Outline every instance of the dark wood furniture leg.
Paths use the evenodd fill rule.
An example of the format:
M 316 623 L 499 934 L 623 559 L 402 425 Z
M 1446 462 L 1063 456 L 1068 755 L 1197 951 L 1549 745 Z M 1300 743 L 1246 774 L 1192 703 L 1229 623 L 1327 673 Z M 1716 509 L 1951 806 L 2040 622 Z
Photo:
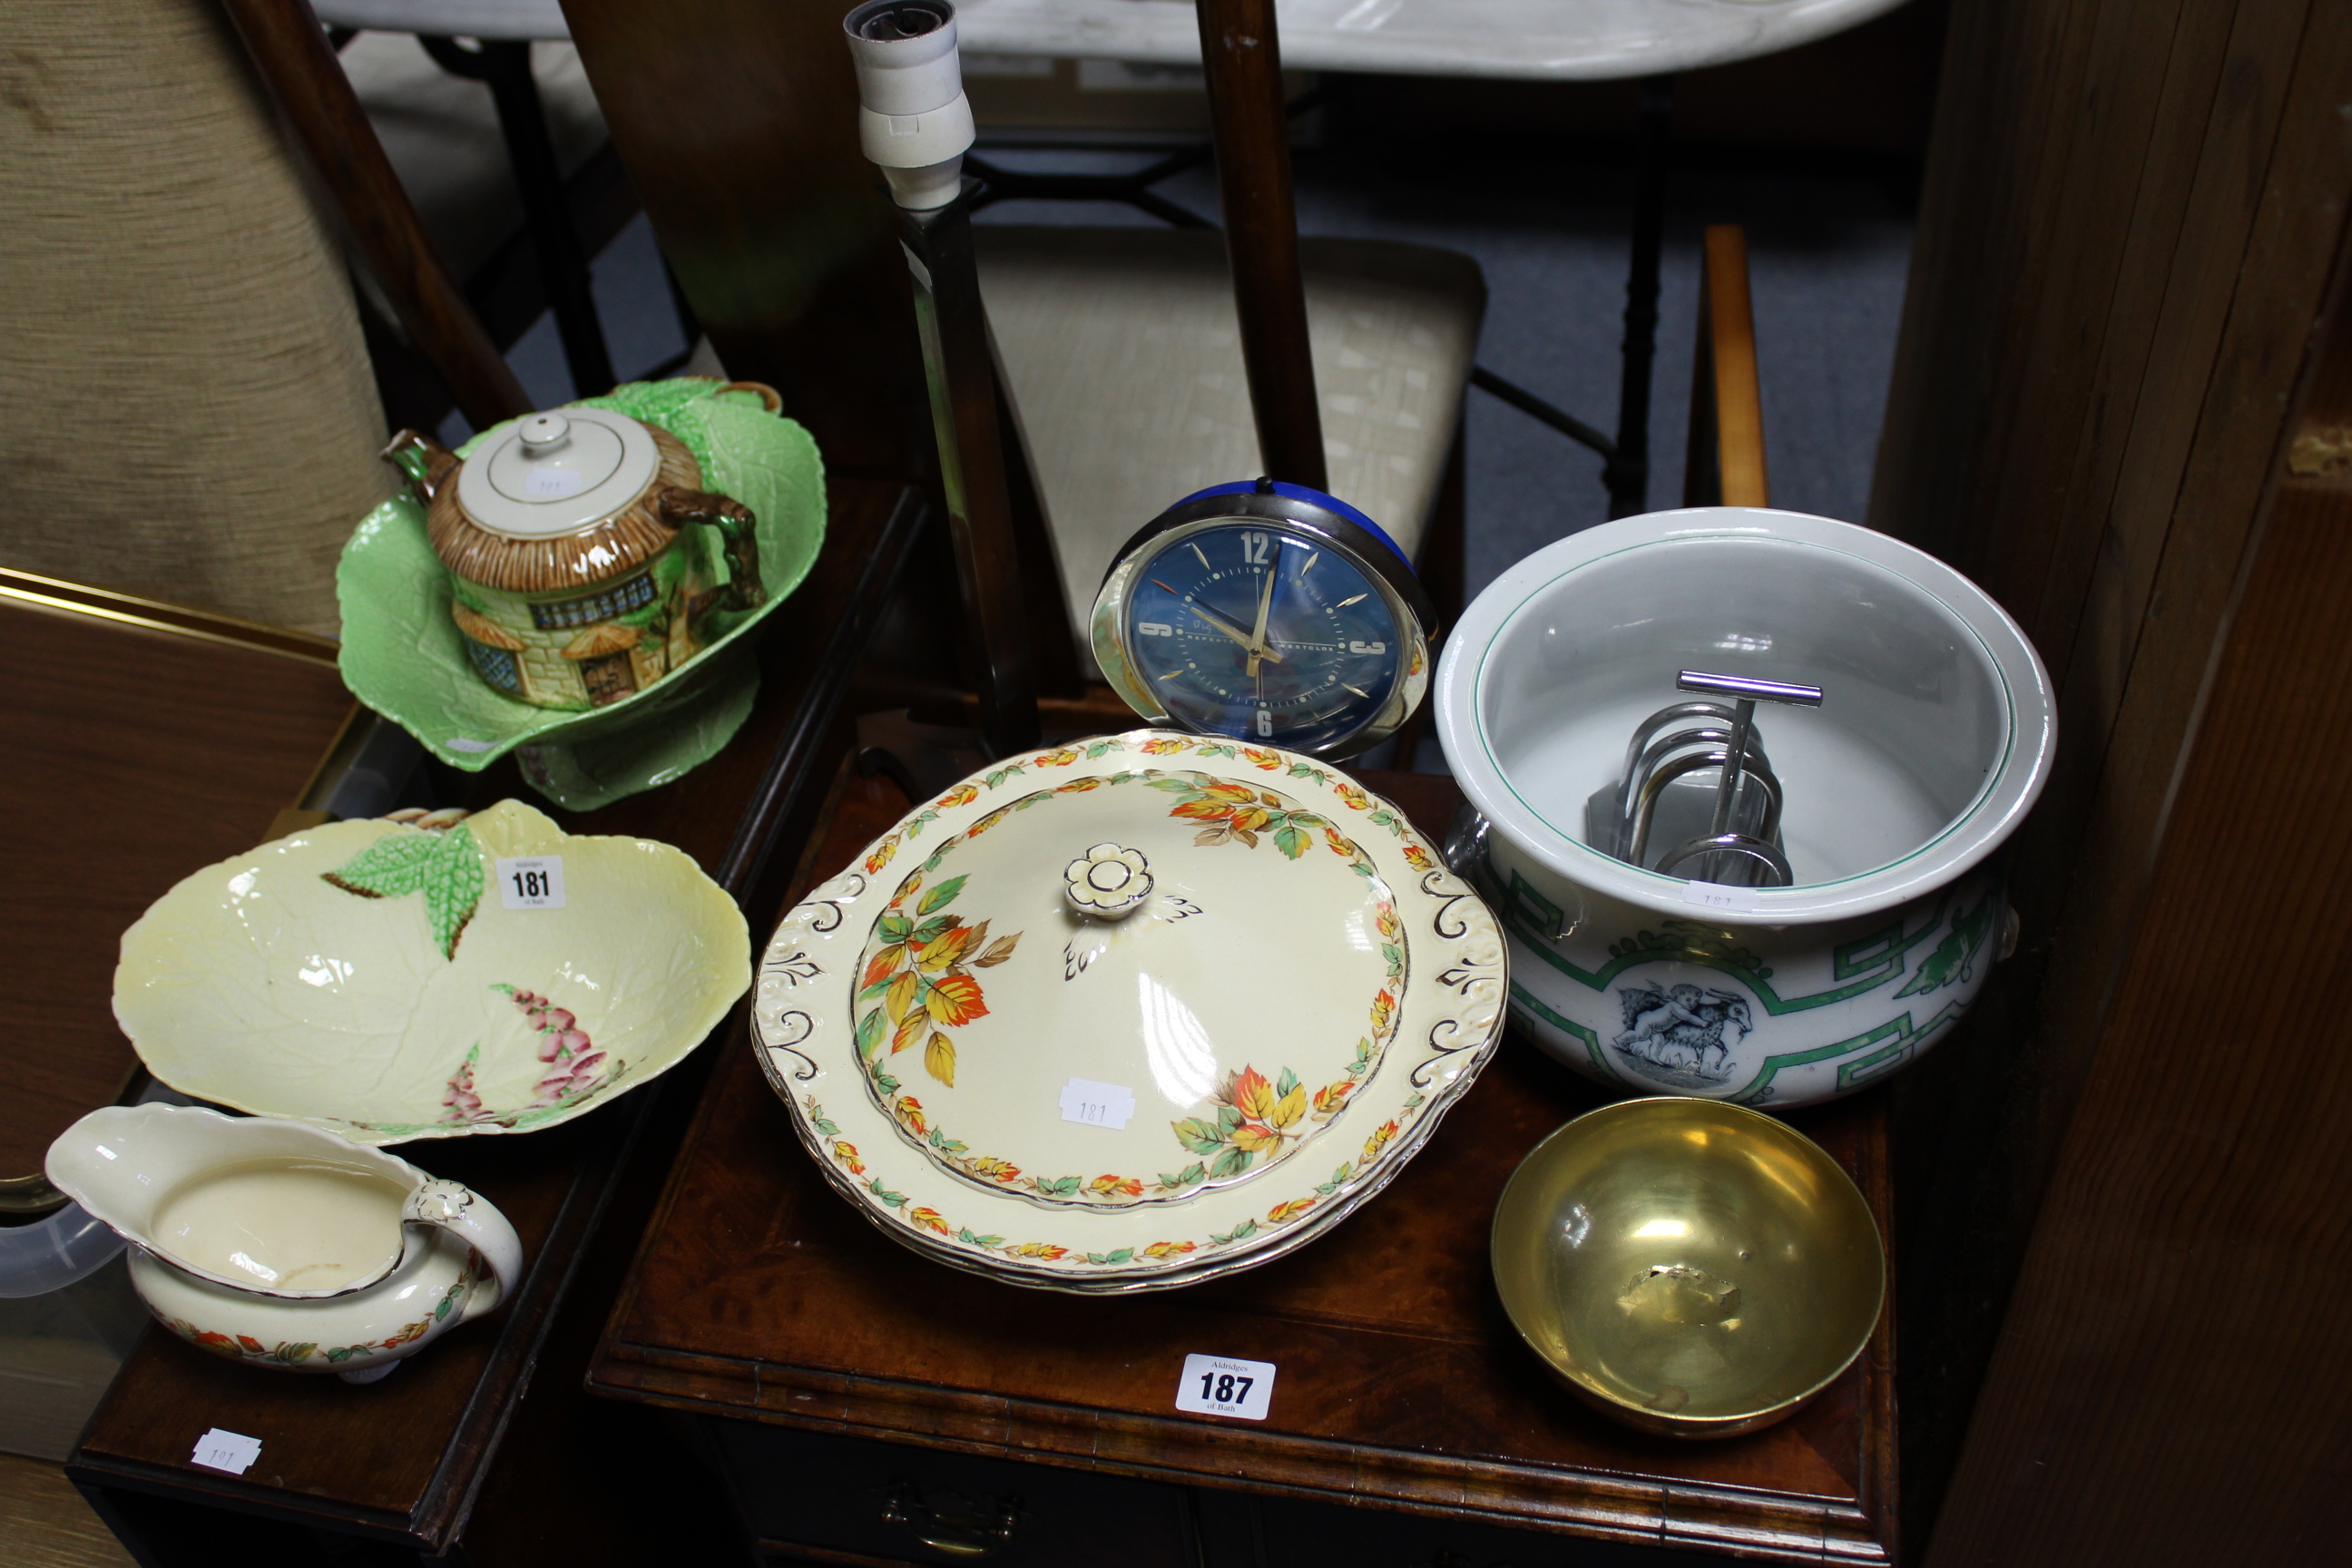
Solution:
M 1647 510 L 1649 468 L 1648 442 L 1649 405 L 1657 323 L 1664 193 L 1671 132 L 1673 77 L 1657 77 L 1643 82 L 1640 106 L 1641 137 L 1621 367 L 1621 392 L 1617 433 L 1604 468 L 1611 518 L 1637 514 Z
M 1234 275 L 1244 358 L 1265 473 L 1278 479 L 1325 490 L 1328 484 L 1301 274 L 1276 21 L 1274 0 L 1197 0 L 1230 264 Z
M 575 397 L 599 396 L 615 385 L 616 377 L 593 299 L 590 263 L 564 199 L 563 180 L 531 68 L 531 44 L 521 40 L 484 40 L 469 50 L 451 38 L 420 35 L 419 41 L 436 62 L 453 75 L 484 83 L 489 89 L 526 219 L 537 269 L 558 329 Z

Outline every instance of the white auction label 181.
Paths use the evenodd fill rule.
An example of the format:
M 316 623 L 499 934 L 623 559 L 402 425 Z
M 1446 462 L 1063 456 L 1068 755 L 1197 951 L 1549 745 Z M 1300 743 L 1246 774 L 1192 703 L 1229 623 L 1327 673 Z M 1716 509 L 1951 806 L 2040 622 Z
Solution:
M 564 909 L 565 894 L 562 856 L 499 858 L 495 865 L 502 907 L 508 910 Z

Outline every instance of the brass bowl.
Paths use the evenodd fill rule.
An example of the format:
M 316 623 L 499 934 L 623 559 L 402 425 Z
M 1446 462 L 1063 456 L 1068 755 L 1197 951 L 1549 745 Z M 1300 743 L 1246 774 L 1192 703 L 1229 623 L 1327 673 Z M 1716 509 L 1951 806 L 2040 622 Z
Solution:
M 1589 1112 L 1551 1133 L 1518 1165 L 1496 1208 L 1491 1258 L 1502 1301 L 1516 1328 L 1559 1381 L 1604 1414 L 1646 1431 L 1680 1437 L 1730 1436 L 1780 1421 L 1843 1373 L 1864 1350 L 1883 1306 L 1886 1266 L 1877 1227 L 1858 1188 L 1818 1145 L 1773 1118 L 1722 1101 L 1678 1097 L 1626 1100 Z

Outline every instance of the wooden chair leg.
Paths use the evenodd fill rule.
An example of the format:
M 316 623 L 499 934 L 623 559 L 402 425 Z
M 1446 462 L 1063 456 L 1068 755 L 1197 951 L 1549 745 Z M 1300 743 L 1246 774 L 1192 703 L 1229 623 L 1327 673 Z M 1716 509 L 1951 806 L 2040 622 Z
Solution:
M 1438 637 L 1458 620 L 1464 609 L 1466 587 L 1466 441 L 1464 423 L 1458 420 L 1416 569 L 1439 616 Z
M 1769 506 L 1769 483 L 1762 428 L 1757 351 L 1743 229 L 1727 224 L 1706 229 L 1701 294 L 1685 477 L 1684 505 Z

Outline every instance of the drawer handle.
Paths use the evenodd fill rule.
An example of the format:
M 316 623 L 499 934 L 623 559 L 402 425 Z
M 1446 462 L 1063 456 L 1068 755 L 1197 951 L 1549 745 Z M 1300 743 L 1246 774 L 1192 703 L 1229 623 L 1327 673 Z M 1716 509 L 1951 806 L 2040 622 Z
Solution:
M 939 1494 L 949 1500 L 941 1505 L 925 1501 L 917 1487 L 903 1482 L 887 1493 L 881 1514 L 882 1521 L 908 1528 L 921 1543 L 949 1555 L 968 1559 L 986 1558 L 1012 1542 L 1021 1506 L 1019 1498 L 971 1500 L 952 1492 Z

